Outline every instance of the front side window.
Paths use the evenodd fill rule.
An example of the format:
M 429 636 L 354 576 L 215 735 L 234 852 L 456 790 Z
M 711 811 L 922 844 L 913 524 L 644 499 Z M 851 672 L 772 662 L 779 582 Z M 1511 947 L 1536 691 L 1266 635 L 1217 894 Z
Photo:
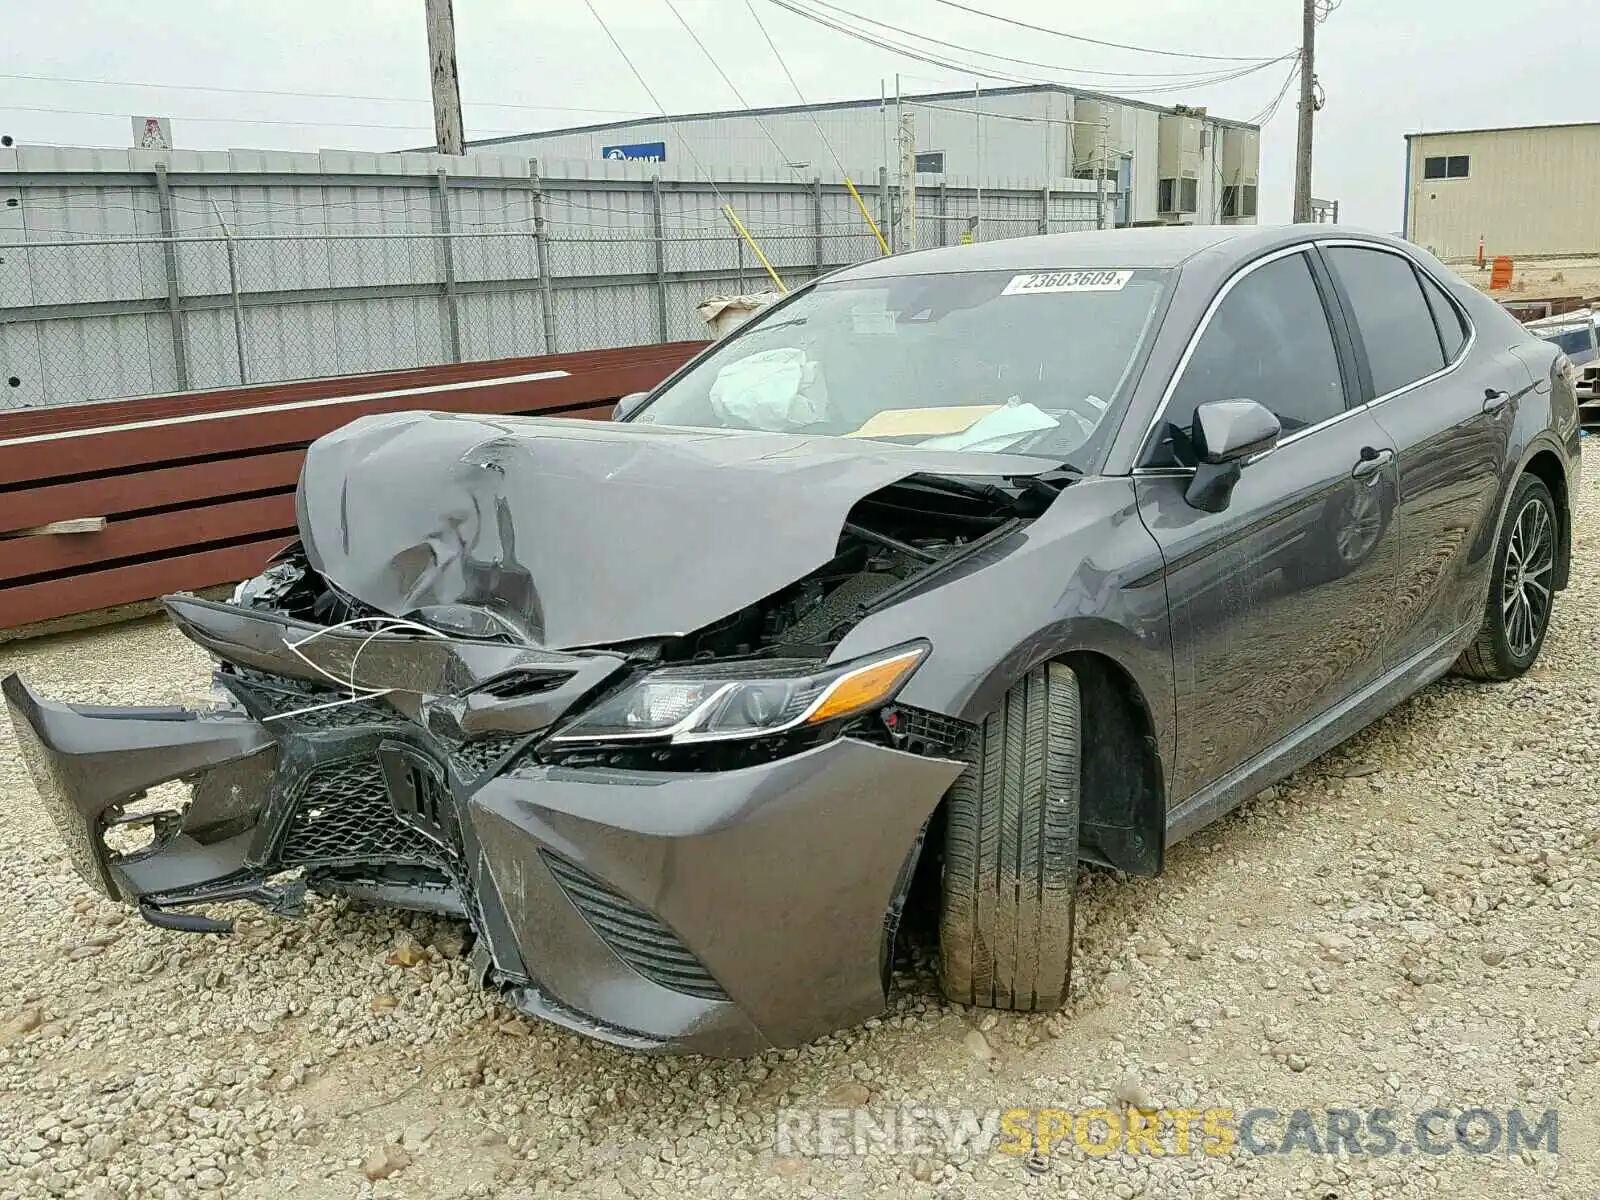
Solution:
M 1441 370 L 1445 364 L 1439 333 L 1410 261 L 1401 255 L 1380 250 L 1340 246 L 1328 248 L 1327 257 L 1353 305 L 1355 323 L 1365 347 L 1373 380 L 1374 396 L 1385 395 Z
M 1188 432 L 1196 406 L 1214 400 L 1253 399 L 1277 415 L 1286 435 L 1322 422 L 1345 410 L 1345 392 L 1337 354 L 1324 305 L 1304 253 L 1296 253 L 1258 267 L 1239 280 L 1222 300 L 1200 337 L 1169 400 L 1164 419 L 1168 426 Z M 1173 446 L 1169 428 L 1156 455 L 1156 465 L 1185 465 L 1182 449 Z
M 1091 440 L 1108 430 L 1105 417 L 1126 386 L 1153 325 L 1170 272 L 1145 268 L 951 273 L 823 282 L 755 319 L 658 394 L 633 419 L 642 423 L 799 433 L 888 440 L 942 449 L 1031 453 L 1082 466 Z

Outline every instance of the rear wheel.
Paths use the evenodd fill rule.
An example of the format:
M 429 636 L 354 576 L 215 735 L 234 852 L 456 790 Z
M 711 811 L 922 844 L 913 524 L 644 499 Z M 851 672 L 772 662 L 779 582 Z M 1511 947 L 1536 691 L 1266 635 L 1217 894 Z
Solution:
M 1022 1011 L 1052 1010 L 1065 999 L 1070 976 L 1079 827 L 1080 757 L 1080 711 L 1078 681 L 1071 669 L 1058 663 L 1037 667 L 1008 693 L 1001 708 L 984 722 L 971 753 L 971 764 L 948 792 L 940 918 L 941 981 L 946 995 L 960 1003 Z
M 1525 672 L 1536 660 L 1545 638 L 1554 597 L 1554 580 L 1559 528 L 1554 501 L 1545 483 L 1533 475 L 1523 475 L 1514 490 L 1497 550 L 1484 620 L 1477 637 L 1456 662 L 1455 671 L 1477 680 L 1506 681 Z

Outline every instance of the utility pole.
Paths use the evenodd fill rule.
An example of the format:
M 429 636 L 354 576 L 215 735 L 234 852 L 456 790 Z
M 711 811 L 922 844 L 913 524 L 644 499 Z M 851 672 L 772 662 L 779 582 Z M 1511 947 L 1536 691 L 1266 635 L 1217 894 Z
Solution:
M 1292 220 L 1297 223 L 1311 222 L 1313 125 L 1316 107 L 1314 61 L 1314 48 L 1318 0 L 1303 0 L 1303 26 L 1300 62 L 1300 95 L 1298 117 L 1297 150 Z
M 464 138 L 454 35 L 452 0 L 424 0 L 425 6 L 433 107 L 437 149 L 445 154 L 462 156 Z
M 915 110 L 909 107 L 901 114 L 900 131 L 900 146 L 901 204 L 900 209 L 903 250 L 918 250 L 916 226 L 917 215 Z

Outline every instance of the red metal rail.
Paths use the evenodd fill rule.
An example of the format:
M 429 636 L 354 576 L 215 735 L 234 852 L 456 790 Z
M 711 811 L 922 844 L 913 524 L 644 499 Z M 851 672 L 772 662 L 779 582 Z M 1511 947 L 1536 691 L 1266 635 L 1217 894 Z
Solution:
M 434 367 L 379 374 L 230 389 L 0 415 L 0 630 L 246 578 L 295 533 L 293 494 L 307 443 L 361 415 L 412 409 L 603 418 L 620 395 L 651 388 L 704 344 L 688 342 Z M 92 533 L 17 533 L 79 518 L 104 518 L 104 527 Z

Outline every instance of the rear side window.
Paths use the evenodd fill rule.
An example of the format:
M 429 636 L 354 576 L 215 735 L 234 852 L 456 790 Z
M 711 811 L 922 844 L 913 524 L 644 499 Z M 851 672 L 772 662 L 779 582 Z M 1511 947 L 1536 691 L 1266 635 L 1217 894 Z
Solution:
M 1326 311 L 1304 253 L 1297 253 L 1264 265 L 1242 278 L 1226 295 L 1203 332 L 1167 405 L 1165 422 L 1186 431 L 1192 426 L 1195 407 L 1208 401 L 1244 398 L 1256 400 L 1277 415 L 1286 434 L 1327 420 L 1345 409 L 1344 387 Z M 1164 445 L 1156 457 L 1157 465 L 1180 465 L 1168 447 Z
M 1325 251 L 1350 300 L 1372 373 L 1375 396 L 1383 396 L 1442 369 L 1446 362 L 1432 314 L 1408 258 L 1384 251 L 1338 246 Z
M 1468 338 L 1467 329 L 1459 311 L 1444 293 L 1443 289 L 1425 274 L 1418 272 L 1428 304 L 1432 311 L 1441 342 L 1446 362 L 1453 361 L 1461 351 Z

